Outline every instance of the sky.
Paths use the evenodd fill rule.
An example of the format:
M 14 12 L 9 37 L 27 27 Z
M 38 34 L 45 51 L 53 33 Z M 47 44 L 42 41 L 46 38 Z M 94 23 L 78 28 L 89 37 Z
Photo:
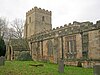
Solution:
M 16 18 L 24 19 L 25 20 L 27 10 L 28 11 L 36 6 L 39 8 L 45 9 L 51 11 L 52 11 L 52 26 L 53 28 L 56 27 L 64 26 L 64 24 L 73 23 L 73 21 L 83 22 L 87 21 L 94 22 L 94 23 L 99 20 L 100 20 L 100 0 L 0 0 L 0 17 L 5 17 L 10 21 L 14 20 Z

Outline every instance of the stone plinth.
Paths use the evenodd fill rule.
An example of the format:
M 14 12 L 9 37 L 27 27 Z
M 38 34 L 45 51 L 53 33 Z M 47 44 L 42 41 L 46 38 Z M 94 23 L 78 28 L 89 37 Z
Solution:
M 94 71 L 94 75 L 100 75 L 100 64 L 98 64 L 93 67 L 94 70 L 92 71 Z

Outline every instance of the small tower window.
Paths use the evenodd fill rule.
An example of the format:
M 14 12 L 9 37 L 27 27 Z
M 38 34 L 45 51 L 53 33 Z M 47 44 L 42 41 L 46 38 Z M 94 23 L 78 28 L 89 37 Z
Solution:
M 44 21 L 44 16 L 42 16 L 42 21 Z
M 29 17 L 29 23 L 31 23 L 31 17 Z

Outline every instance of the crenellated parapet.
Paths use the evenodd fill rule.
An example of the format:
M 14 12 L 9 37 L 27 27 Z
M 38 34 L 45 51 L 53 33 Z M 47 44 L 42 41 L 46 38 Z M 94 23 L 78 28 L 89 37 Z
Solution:
M 76 34 L 80 34 L 82 32 L 86 32 L 94 30 L 97 30 L 99 28 L 100 30 L 100 21 L 97 21 L 96 24 L 94 24 L 91 22 L 78 22 L 74 21 L 73 24 L 69 23 L 68 25 L 66 24 L 63 26 L 58 27 L 54 28 L 53 29 L 49 31 L 45 31 L 37 34 L 32 37 L 31 37 L 34 41 L 38 40 L 36 41 L 44 40 L 56 37 L 57 34 L 59 36 L 57 37 L 70 35 Z
M 89 28 L 94 27 L 94 24 L 91 22 L 86 21 L 88 22 L 79 22 L 75 21 L 71 24 L 72 23 L 66 24 L 63 26 L 57 27 L 52 29 L 55 30 L 67 29 L 65 28 L 70 29 L 71 28 L 72 29 L 76 28 L 76 27 L 84 30 L 86 27 L 86 29 Z M 98 23 L 99 25 L 99 22 Z M 97 24 L 96 23 L 96 25 L 97 25 Z
M 100 20 L 96 22 L 96 27 L 100 28 Z
M 52 12 L 47 10 L 36 7 L 33 8 L 27 12 L 26 11 L 26 16 L 27 16 L 33 13 L 34 12 L 44 13 L 47 14 L 51 15 L 52 13 Z

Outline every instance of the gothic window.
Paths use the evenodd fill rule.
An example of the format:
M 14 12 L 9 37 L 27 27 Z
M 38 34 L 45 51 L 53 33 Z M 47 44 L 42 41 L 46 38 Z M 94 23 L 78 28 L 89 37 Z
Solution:
M 67 41 L 67 46 L 68 52 L 73 53 L 71 52 L 76 52 L 76 41 L 74 40 L 69 40 L 71 41 Z
M 45 19 L 44 15 L 43 17 L 42 15 L 42 21 L 46 20 Z
M 67 53 L 68 51 L 67 56 L 67 58 L 72 59 L 76 57 L 76 43 L 75 36 L 70 36 L 66 37 L 67 42 L 66 40 L 67 46 L 66 45 L 67 48 Z

